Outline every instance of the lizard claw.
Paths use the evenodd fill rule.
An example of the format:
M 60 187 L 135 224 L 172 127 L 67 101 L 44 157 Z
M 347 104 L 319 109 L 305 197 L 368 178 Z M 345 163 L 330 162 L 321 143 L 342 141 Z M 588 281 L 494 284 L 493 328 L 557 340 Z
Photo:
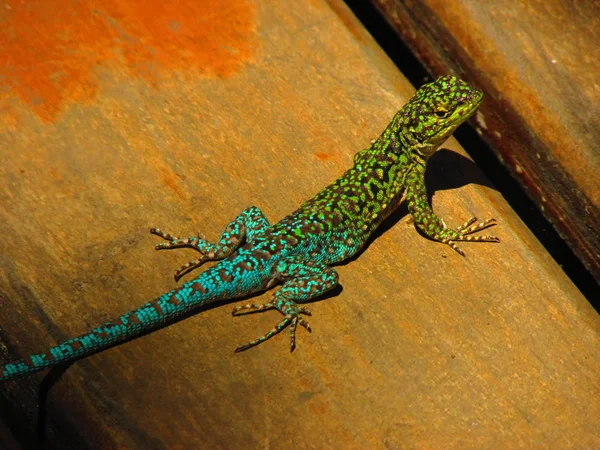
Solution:
M 234 308 L 232 315 L 236 316 L 265 311 L 271 309 L 277 309 L 286 317 L 271 330 L 257 339 L 236 348 L 235 353 L 241 352 L 258 345 L 274 336 L 290 325 L 290 351 L 294 351 L 296 347 L 296 329 L 299 324 L 309 332 L 312 332 L 310 325 L 300 314 L 312 315 L 310 311 L 305 307 L 299 306 L 294 302 L 286 299 L 287 300 L 266 303 L 261 305 L 253 304 L 248 304 Z
M 154 245 L 156 250 L 183 248 L 191 248 L 196 250 L 201 253 L 202 256 L 183 265 L 175 272 L 174 278 L 176 282 L 183 276 L 189 272 L 199 267 L 207 261 L 214 260 L 216 256 L 215 251 L 206 251 L 200 248 L 201 245 L 206 246 L 206 241 L 203 235 L 199 233 L 197 237 L 183 238 L 179 238 L 169 233 L 163 231 L 158 228 L 151 228 L 150 233 L 158 236 L 168 241 Z
M 441 237 L 440 241 L 448 245 L 461 255 L 465 257 L 465 253 L 452 241 L 488 242 L 501 242 L 498 237 L 491 235 L 480 235 L 474 236 L 471 234 L 493 226 L 497 224 L 496 220 L 492 218 L 479 222 L 476 217 L 472 217 L 460 226 L 455 229 L 445 228 L 443 231 L 445 236 Z

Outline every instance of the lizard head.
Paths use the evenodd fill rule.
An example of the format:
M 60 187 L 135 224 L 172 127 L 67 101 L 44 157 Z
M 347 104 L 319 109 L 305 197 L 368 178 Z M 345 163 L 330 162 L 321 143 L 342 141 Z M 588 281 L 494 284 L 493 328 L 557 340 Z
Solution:
M 473 88 L 463 81 L 453 76 L 445 76 L 422 86 L 405 106 L 398 113 L 402 128 L 406 129 L 410 134 L 409 138 L 417 143 L 415 147 L 427 159 L 454 131 L 461 124 L 473 114 L 482 101 L 483 97 L 483 91 Z

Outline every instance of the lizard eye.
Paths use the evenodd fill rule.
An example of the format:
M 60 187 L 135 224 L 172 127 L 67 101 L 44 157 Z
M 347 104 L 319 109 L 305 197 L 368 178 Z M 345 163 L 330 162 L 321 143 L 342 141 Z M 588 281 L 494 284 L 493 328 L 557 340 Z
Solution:
M 440 118 L 441 119 L 448 117 L 449 112 L 447 110 L 439 109 L 441 110 L 436 110 L 435 113 L 436 117 Z

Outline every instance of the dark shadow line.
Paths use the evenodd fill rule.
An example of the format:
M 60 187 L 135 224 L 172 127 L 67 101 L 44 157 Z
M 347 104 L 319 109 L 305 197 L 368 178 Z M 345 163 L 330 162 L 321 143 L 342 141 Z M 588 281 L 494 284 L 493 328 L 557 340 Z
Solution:
M 542 213 L 537 206 L 528 196 L 520 184 L 501 163 L 491 149 L 470 125 L 459 127 L 454 135 L 485 176 L 503 196 L 510 206 L 537 238 L 543 246 L 594 308 L 600 313 L 600 287 L 591 274 Z M 432 78 L 422 63 L 403 41 L 398 36 L 396 32 L 382 16 L 372 2 L 361 0 L 345 0 L 346 4 L 408 80 L 417 87 Z

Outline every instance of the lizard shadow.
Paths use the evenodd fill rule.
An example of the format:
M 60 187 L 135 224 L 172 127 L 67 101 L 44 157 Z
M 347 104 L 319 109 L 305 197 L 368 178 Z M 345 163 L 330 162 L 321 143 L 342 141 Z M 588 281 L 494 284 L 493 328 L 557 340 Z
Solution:
M 428 163 L 425 178 L 428 200 L 430 206 L 435 192 L 459 188 L 469 184 L 475 184 L 495 189 L 493 185 L 486 179 L 481 171 L 473 161 L 453 151 L 442 148 L 431 157 Z M 345 265 L 358 259 L 370 246 L 373 242 L 397 224 L 405 216 L 409 214 L 407 203 L 403 201 L 389 217 L 385 219 L 369 238 L 364 246 L 354 255 L 339 265 Z M 418 233 L 427 238 L 418 228 L 414 227 Z
M 493 185 L 486 179 L 477 165 L 471 160 L 451 150 L 443 148 L 432 155 L 428 163 L 425 180 L 429 205 L 435 192 L 459 188 L 469 184 L 475 184 L 495 189 Z M 356 254 L 335 266 L 344 266 L 355 261 L 368 249 L 373 242 L 397 224 L 405 216 L 409 214 L 406 202 L 403 201 L 390 216 L 385 219 L 369 238 L 365 244 Z M 302 304 L 312 304 L 335 297 L 343 291 L 343 286 L 339 283 L 336 287 L 319 296 Z M 418 233 L 427 238 L 418 228 L 414 227 Z
M 495 189 L 485 177 L 473 161 L 455 152 L 445 149 L 440 149 L 430 159 L 425 178 L 427 188 L 428 200 L 431 203 L 434 192 L 458 188 L 473 183 Z M 40 383 L 39 400 L 38 425 L 37 429 L 39 442 L 44 442 L 46 429 L 47 405 L 48 396 L 51 389 L 71 366 L 81 359 L 52 367 Z M 397 224 L 402 218 L 408 214 L 408 209 L 404 201 L 388 218 L 387 217 L 369 238 L 366 243 L 356 254 L 339 264 L 344 266 L 358 259 L 370 246 L 377 239 Z M 263 295 L 262 291 L 244 297 L 219 301 L 189 311 L 169 322 L 148 330 L 142 334 L 117 343 L 109 348 L 140 338 L 150 333 L 174 324 L 200 313 L 232 303 L 246 300 Z M 343 290 L 343 286 L 339 283 L 336 287 L 318 297 L 302 304 L 310 304 L 322 301 L 339 295 Z
M 432 193 L 439 190 L 455 189 L 470 184 L 475 184 L 493 189 L 496 189 L 488 179 L 486 179 L 480 168 L 471 160 L 454 151 L 443 148 L 438 151 L 430 158 L 427 169 L 425 182 L 428 187 L 428 195 L 430 202 Z

